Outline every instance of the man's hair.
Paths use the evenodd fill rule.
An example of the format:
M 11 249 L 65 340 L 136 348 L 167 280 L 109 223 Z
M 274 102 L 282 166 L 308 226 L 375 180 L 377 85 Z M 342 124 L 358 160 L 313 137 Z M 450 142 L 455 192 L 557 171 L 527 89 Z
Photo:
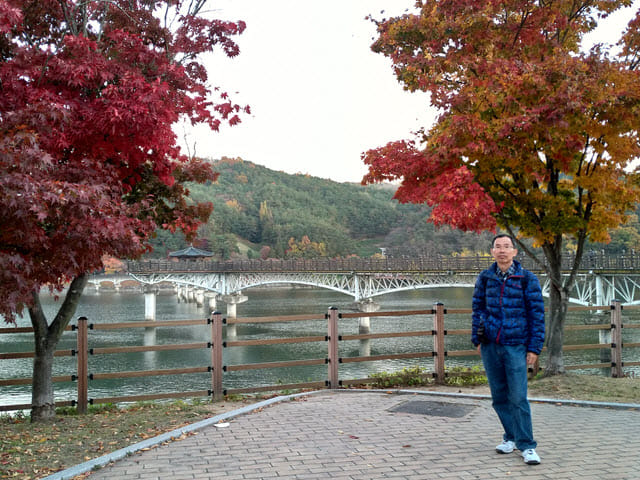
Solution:
M 495 244 L 495 241 L 500 238 L 509 238 L 511 242 L 513 247 L 516 247 L 515 242 L 512 236 L 508 234 L 497 234 L 492 240 L 491 244 L 491 248 L 494 248 Z

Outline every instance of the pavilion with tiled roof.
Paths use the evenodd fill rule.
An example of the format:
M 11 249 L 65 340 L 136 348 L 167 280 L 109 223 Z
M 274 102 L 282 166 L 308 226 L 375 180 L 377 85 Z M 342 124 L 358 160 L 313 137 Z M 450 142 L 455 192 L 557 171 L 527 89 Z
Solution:
M 199 260 L 213 256 L 213 253 L 193 247 L 194 246 L 190 246 L 186 248 L 178 251 L 168 253 L 169 257 L 173 259 L 182 260 Z

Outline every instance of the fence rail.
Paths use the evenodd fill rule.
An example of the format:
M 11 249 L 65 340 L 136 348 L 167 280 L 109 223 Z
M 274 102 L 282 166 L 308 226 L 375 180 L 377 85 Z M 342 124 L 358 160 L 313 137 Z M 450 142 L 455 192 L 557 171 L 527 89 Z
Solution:
M 199 320 L 132 322 L 108 324 L 89 324 L 85 317 L 79 318 L 77 324 L 66 329 L 76 334 L 77 349 L 57 351 L 56 356 L 77 356 L 77 368 L 73 374 L 53 377 L 55 382 L 77 381 L 77 397 L 73 400 L 56 402 L 56 405 L 77 405 L 79 412 L 86 412 L 88 403 L 126 402 L 172 398 L 211 396 L 214 401 L 221 400 L 225 395 L 299 388 L 338 388 L 342 386 L 372 382 L 370 378 L 340 379 L 339 364 L 404 359 L 433 358 L 433 377 L 437 383 L 443 383 L 447 375 L 446 362 L 449 357 L 478 356 L 476 349 L 451 351 L 446 350 L 445 337 L 470 335 L 471 329 L 446 330 L 444 317 L 451 314 L 471 314 L 471 309 L 447 309 L 439 302 L 432 309 L 420 310 L 359 313 L 342 313 L 331 307 L 326 315 L 297 315 L 278 317 L 230 318 L 228 324 L 268 323 L 310 320 L 323 320 L 327 322 L 327 334 L 301 337 L 251 340 L 223 340 L 223 328 L 227 321 L 217 311 L 209 319 Z M 142 352 L 187 349 L 206 349 L 210 351 L 210 364 L 196 367 L 100 373 L 89 371 L 89 359 L 98 356 L 126 352 Z M 90 381 L 95 380 L 190 374 L 195 373 L 210 373 L 210 382 L 206 390 L 161 393 L 101 398 L 90 398 Z M 186 327 L 207 324 L 210 328 L 210 337 L 206 342 L 160 345 L 109 347 L 90 347 L 88 330 L 143 329 L 169 327 Z M 593 364 L 569 365 L 564 368 L 570 370 L 592 368 L 610 368 L 612 377 L 622 377 L 624 366 L 638 366 L 640 362 L 623 362 L 623 349 L 640 347 L 640 343 L 623 343 L 623 330 L 640 329 L 640 324 L 622 324 L 622 305 L 616 300 L 611 306 L 570 307 L 570 310 L 610 310 L 610 322 L 606 324 L 566 326 L 565 331 L 592 330 L 608 331 L 611 335 L 611 343 L 565 345 L 564 351 L 599 349 L 610 349 L 611 361 Z M 279 344 L 285 345 L 310 342 L 327 343 L 327 356 L 320 358 L 228 365 L 223 364 L 223 350 L 228 349 Z M 301 383 L 285 384 L 228 389 L 224 387 L 225 374 L 237 371 L 327 364 L 326 378 Z M 361 317 L 405 317 L 414 315 L 432 315 L 433 329 L 424 330 L 345 335 L 340 334 L 340 320 Z M 341 356 L 340 343 L 348 341 L 395 338 L 393 337 L 432 337 L 432 351 L 403 352 L 381 355 Z M 0 353 L 0 360 L 33 358 L 33 352 Z M 0 386 L 31 384 L 31 378 L 0 379 Z M 0 405 L 0 411 L 31 409 L 31 404 Z M 30 328 L 0 328 L 0 334 L 33 332 Z

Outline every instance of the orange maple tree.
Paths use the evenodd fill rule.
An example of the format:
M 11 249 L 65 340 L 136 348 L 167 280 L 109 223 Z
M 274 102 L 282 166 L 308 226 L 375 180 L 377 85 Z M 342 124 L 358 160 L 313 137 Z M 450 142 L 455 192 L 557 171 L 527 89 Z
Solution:
M 326 246 L 324 242 L 319 242 L 311 241 L 307 235 L 303 235 L 300 241 L 296 241 L 295 237 L 291 237 L 288 242 L 288 248 L 285 253 L 286 258 L 313 258 L 326 256 Z
M 587 51 L 580 50 L 582 38 L 596 27 L 600 19 L 633 2 L 626 0 L 550 0 L 543 2 L 524 0 L 426 0 L 415 2 L 416 12 L 377 22 L 378 37 L 371 49 L 391 58 L 398 81 L 408 90 L 430 92 L 431 102 L 440 112 L 434 125 L 417 133 L 413 140 L 397 141 L 362 154 L 369 170 L 362 183 L 396 180 L 401 181 L 395 197 L 403 202 L 426 203 L 433 207 L 431 219 L 435 224 L 447 224 L 465 231 L 495 230 L 498 226 L 517 237 L 520 248 L 543 266 L 550 280 L 550 308 L 545 375 L 564 372 L 562 349 L 566 309 L 586 240 L 607 242 L 609 230 L 623 224 L 640 196 L 635 160 L 640 154 L 638 127 L 640 120 L 640 97 L 638 16 L 632 21 L 616 45 L 598 44 Z M 577 249 L 573 265 L 562 265 L 563 241 L 572 237 Z M 537 251 L 518 240 L 531 238 Z

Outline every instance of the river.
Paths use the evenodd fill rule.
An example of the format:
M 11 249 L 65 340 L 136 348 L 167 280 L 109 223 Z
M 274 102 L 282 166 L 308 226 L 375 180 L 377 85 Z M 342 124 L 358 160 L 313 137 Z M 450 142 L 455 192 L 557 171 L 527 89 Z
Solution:
M 332 305 L 342 312 L 355 311 L 351 297 L 328 290 L 314 288 L 264 287 L 243 291 L 249 300 L 236 306 L 238 318 L 299 314 L 324 314 Z M 183 350 L 103 355 L 89 358 L 89 373 L 182 368 L 210 365 L 209 350 Z M 210 388 L 210 373 L 93 381 L 89 382 L 89 398 L 95 398 L 179 391 L 206 390 Z M 144 296 L 136 292 L 111 292 L 86 290 L 74 318 L 86 316 L 90 323 L 112 323 L 144 320 Z M 437 302 L 441 302 L 448 308 L 470 308 L 471 288 L 435 288 L 394 293 L 376 298 L 383 311 L 430 309 Z M 326 343 L 304 343 L 300 344 L 229 348 L 224 350 L 224 363 L 230 365 L 327 357 Z M 327 376 L 326 364 L 286 368 L 229 372 L 224 374 L 224 389 L 324 380 Z M 309 320 L 301 322 L 237 325 L 237 340 L 326 334 L 326 321 Z M 432 370 L 433 361 L 429 358 L 340 364 L 340 379 L 369 377 L 374 372 L 395 370 L 418 364 Z M 193 303 L 178 302 L 176 295 L 165 293 L 157 296 L 157 320 L 199 319 L 207 317 L 205 309 Z M 409 330 L 432 330 L 433 324 L 432 315 L 404 317 L 371 317 L 371 329 L 373 333 Z M 425 351 L 432 351 L 431 338 L 400 338 L 372 340 L 369 345 L 371 355 Z M 90 347 L 142 345 L 143 329 L 89 331 Z M 158 344 L 203 342 L 209 338 L 209 328 L 204 326 L 158 328 L 156 339 Z M 32 359 L 0 360 L 0 379 L 31 377 Z M 33 351 L 33 334 L 0 335 L 0 352 Z M 30 403 L 30 385 L 1 387 L 0 404 Z M 565 353 L 566 364 L 598 363 L 600 353 L 598 349 Z M 608 311 L 604 313 L 570 312 L 567 323 L 608 322 Z M 75 373 L 76 357 L 56 357 L 53 375 L 70 375 Z M 597 331 L 567 332 L 566 343 L 599 343 Z M 72 381 L 55 383 L 56 400 L 75 399 L 76 385 Z M 445 318 L 447 329 L 469 328 L 471 316 L 447 314 Z M 360 341 L 340 342 L 340 357 L 362 355 Z M 460 336 L 447 337 L 447 350 L 465 350 L 471 348 L 468 338 Z M 446 367 L 476 365 L 480 360 L 470 357 L 448 357 Z M 358 319 L 342 319 L 340 323 L 340 334 L 358 334 Z M 58 306 L 52 296 L 43 295 L 43 309 L 51 316 Z M 58 349 L 75 349 L 75 334 L 65 334 Z M 640 342 L 640 329 L 631 331 L 637 338 L 625 337 L 625 342 Z M 18 326 L 29 326 L 29 320 L 18 319 Z M 639 311 L 632 311 L 636 318 L 630 321 L 637 322 Z M 607 373 L 593 368 L 589 373 Z M 224 303 L 219 307 L 224 314 Z

